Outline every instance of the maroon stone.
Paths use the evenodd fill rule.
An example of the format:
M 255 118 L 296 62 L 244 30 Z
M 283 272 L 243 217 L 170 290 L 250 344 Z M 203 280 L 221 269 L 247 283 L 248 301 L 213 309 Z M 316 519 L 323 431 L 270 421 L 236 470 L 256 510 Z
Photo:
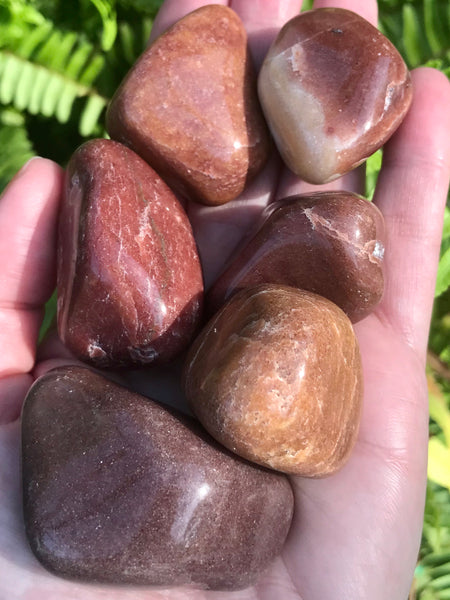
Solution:
M 287 285 L 315 292 L 333 301 L 355 322 L 367 315 L 381 299 L 384 287 L 383 266 L 384 244 L 384 219 L 377 207 L 363 198 L 348 192 L 320 192 L 306 195 L 293 196 L 270 205 L 263 214 L 261 226 L 245 245 L 237 251 L 228 266 L 208 293 L 208 308 L 211 313 L 218 309 L 228 298 L 241 289 L 263 283 L 275 283 Z
M 268 123 L 283 159 L 292 171 L 310 183 L 318 184 L 330 181 L 354 168 L 385 143 L 400 124 L 411 104 L 412 90 L 409 72 L 400 54 L 388 39 L 362 17 L 350 11 L 337 8 L 324 8 L 305 12 L 289 21 L 281 30 L 266 57 L 260 72 L 258 84 L 259 96 Z
M 247 35 L 239 16 L 228 7 L 211 4 L 188 14 L 157 39 L 142 55 L 126 77 L 114 96 L 107 112 L 107 128 L 111 137 L 129 146 L 144 158 L 167 182 L 171 187 L 190 199 L 211 205 L 223 204 L 237 197 L 266 162 L 270 147 L 270 138 L 259 104 L 256 91 L 256 80 L 247 43 Z
M 201 268 L 189 221 L 181 206 L 169 188 L 143 160 L 125 146 L 111 140 L 93 140 L 83 145 L 74 153 L 68 166 L 65 190 L 59 226 L 58 283 L 58 328 L 61 339 L 79 358 L 101 367 L 116 365 L 140 364 L 169 360 L 188 344 L 197 326 L 201 311 L 203 288 Z
M 27 535 L 33 552 L 45 567 L 58 575 L 90 582 L 140 584 L 164 586 L 189 585 L 214 589 L 236 589 L 252 585 L 280 551 L 289 529 L 293 508 L 293 493 L 286 478 L 243 461 L 219 446 L 193 421 L 103 378 L 86 368 L 67 367 L 51 371 L 38 380 L 31 389 L 25 402 L 22 421 L 24 514 Z

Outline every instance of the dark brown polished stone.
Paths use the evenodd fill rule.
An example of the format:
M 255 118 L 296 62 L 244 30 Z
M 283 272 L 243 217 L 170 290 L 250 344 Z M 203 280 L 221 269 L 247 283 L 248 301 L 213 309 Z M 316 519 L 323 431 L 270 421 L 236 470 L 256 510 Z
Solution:
M 292 171 L 310 183 L 317 184 L 328 182 L 351 170 L 382 146 L 400 124 L 411 104 L 412 90 L 409 72 L 400 54 L 388 39 L 362 17 L 350 11 L 337 8 L 324 8 L 305 12 L 291 20 L 283 27 L 268 53 L 260 71 L 258 85 L 259 96 L 268 123 L 283 159 Z
M 184 211 L 172 192 L 154 171 L 138 156 L 125 146 L 110 140 L 93 140 L 80 147 L 73 155 L 68 165 L 64 197 L 60 216 L 58 258 L 58 328 L 61 339 L 76 356 L 97 366 L 104 367 L 116 365 L 143 364 L 171 359 L 188 344 L 197 326 L 201 314 L 203 287 L 201 268 L 190 224 Z
M 171 187 L 190 199 L 212 205 L 222 204 L 236 198 L 266 162 L 270 147 L 269 136 L 256 95 L 256 81 L 247 44 L 247 36 L 240 18 L 229 8 L 213 4 L 201 8 L 187 15 L 157 39 L 143 54 L 131 70 L 115 94 L 107 112 L 107 128 L 111 137 L 129 146 L 144 158 L 167 182 Z
M 185 363 L 184 384 L 186 396 L 194 413 L 211 435 L 226 447 L 247 459 L 268 467 L 296 475 L 318 477 L 334 473 L 346 462 L 355 443 L 359 427 L 362 399 L 362 370 L 358 344 L 350 321 L 336 305 L 321 296 L 291 287 L 266 284 L 243 290 L 231 298 L 211 320 L 191 346 Z
M 261 224 L 253 236 L 235 254 L 228 266 L 208 293 L 207 299 L 208 309 L 212 313 L 239 290 L 262 283 L 284 284 L 318 293 L 334 302 L 355 322 L 370 313 L 380 300 L 384 291 L 383 262 L 385 234 L 383 216 L 374 204 L 350 192 L 320 192 L 295 196 L 270 204 L 263 214 Z
M 186 584 L 214 589 L 235 589 L 250 586 L 281 550 L 290 525 L 293 508 L 293 495 L 287 478 L 242 461 L 219 446 L 193 421 L 103 378 L 86 368 L 68 367 L 50 371 L 35 383 L 25 401 L 22 420 L 24 511 L 27 535 L 33 552 L 45 567 L 58 575 L 90 582 L 140 584 L 166 586 Z

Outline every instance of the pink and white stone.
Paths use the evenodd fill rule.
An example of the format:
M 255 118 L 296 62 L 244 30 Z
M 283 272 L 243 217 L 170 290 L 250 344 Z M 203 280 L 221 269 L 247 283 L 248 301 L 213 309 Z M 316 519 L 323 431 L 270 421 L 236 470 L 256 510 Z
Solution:
M 296 174 L 310 183 L 319 184 L 331 181 L 356 167 L 386 142 L 401 123 L 411 103 L 412 89 L 409 72 L 400 54 L 388 39 L 367 21 L 351 11 L 335 8 L 325 8 L 305 12 L 292 19 L 283 27 L 266 56 L 259 75 L 258 92 L 265 116 L 284 162 Z

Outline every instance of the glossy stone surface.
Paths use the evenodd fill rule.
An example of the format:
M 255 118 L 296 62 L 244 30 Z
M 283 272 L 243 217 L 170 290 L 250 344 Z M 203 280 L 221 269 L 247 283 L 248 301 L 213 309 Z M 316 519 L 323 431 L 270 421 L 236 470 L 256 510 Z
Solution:
M 283 27 L 269 51 L 260 71 L 258 85 L 259 97 L 271 131 L 284 161 L 292 171 L 310 183 L 317 184 L 328 182 L 351 170 L 382 146 L 400 124 L 411 104 L 412 90 L 409 72 L 401 56 L 388 39 L 369 23 L 353 12 L 336 8 L 325 8 L 308 11 L 295 17 Z
M 190 224 L 181 206 L 171 191 L 149 166 L 131 150 L 112 140 L 93 140 L 80 147 L 73 155 L 68 166 L 59 226 L 58 271 L 58 328 L 60 337 L 76 356 L 97 366 L 104 367 L 116 365 L 141 364 L 169 360 L 188 344 L 197 326 L 201 314 L 203 287 L 201 268 Z
M 238 16 L 229 8 L 218 5 L 209 5 L 190 13 L 157 39 L 143 54 L 128 74 L 114 96 L 107 113 L 107 128 L 111 137 L 129 146 L 144 158 L 165 180 L 171 187 L 190 199 L 211 205 L 223 204 L 237 197 L 266 161 L 270 145 L 268 132 L 258 103 L 255 78 L 248 49 L 246 32 Z
M 374 204 L 350 192 L 320 192 L 311 194 L 294 196 L 269 205 L 263 214 L 259 229 L 236 254 L 209 292 L 207 299 L 209 311 L 214 312 L 238 290 L 263 283 L 273 283 L 289 285 L 317 293 L 334 302 L 355 322 L 369 314 L 381 299 L 384 289 L 383 262 L 385 237 L 383 216 Z
M 215 439 L 241 456 L 262 465 L 288 473 L 313 477 L 325 476 L 338 470 L 347 460 L 357 436 L 362 400 L 362 371 L 358 345 L 350 321 L 338 307 L 326 299 L 312 293 L 285 286 L 267 284 L 244 290 L 234 296 L 211 320 L 191 347 L 185 363 L 184 385 L 186 396 L 194 413 Z
M 45 567 L 58 575 L 90 582 L 141 584 L 167 586 L 184 584 L 215 589 L 238 589 L 252 584 L 280 551 L 288 531 L 293 511 L 293 494 L 286 477 L 253 466 L 233 456 L 214 442 L 195 422 L 111 382 L 85 368 L 65 367 L 46 373 L 31 389 L 24 405 L 22 423 L 24 512 L 27 535 L 33 552 Z

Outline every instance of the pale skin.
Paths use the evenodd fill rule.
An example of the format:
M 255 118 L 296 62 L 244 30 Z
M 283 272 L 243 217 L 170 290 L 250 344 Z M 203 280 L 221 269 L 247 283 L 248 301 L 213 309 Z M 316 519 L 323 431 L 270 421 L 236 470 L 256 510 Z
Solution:
M 358 442 L 348 463 L 338 474 L 323 480 L 291 479 L 296 501 L 296 515 L 282 555 L 255 588 L 227 594 L 179 589 L 152 591 L 147 589 L 102 587 L 67 581 L 46 573 L 30 552 L 23 531 L 20 488 L 19 413 L 26 392 L 38 373 L 73 359 L 53 339 L 37 351 L 37 338 L 43 307 L 55 284 L 55 229 L 62 182 L 62 170 L 49 160 L 35 159 L 18 174 L 0 200 L 0 596 L 12 600 L 101 600 L 205 600 L 215 598 L 234 600 L 405 600 L 410 587 L 420 542 L 426 480 L 428 413 L 425 360 L 444 209 L 450 174 L 450 86 L 443 74 L 424 68 L 413 71 L 414 101 L 406 120 L 385 147 L 384 161 L 374 200 L 385 216 L 387 231 L 385 296 L 374 313 L 356 326 L 363 360 L 365 387 L 364 409 Z M 206 281 L 211 282 L 230 250 L 268 201 L 312 188 L 285 171 L 276 156 L 241 199 L 219 209 L 188 207 L 204 263 Z M 232 0 L 228 4 L 240 15 L 248 31 L 255 62 L 259 63 L 280 26 L 300 10 L 300 0 Z M 183 15 L 207 3 L 201 0 L 166 0 L 155 23 L 153 37 Z M 317 0 L 315 7 L 336 6 L 351 9 L 376 24 L 377 8 L 375 0 Z M 361 173 L 357 171 L 326 187 L 361 192 Z M 214 239 L 214 248 L 208 249 L 208 239 Z

